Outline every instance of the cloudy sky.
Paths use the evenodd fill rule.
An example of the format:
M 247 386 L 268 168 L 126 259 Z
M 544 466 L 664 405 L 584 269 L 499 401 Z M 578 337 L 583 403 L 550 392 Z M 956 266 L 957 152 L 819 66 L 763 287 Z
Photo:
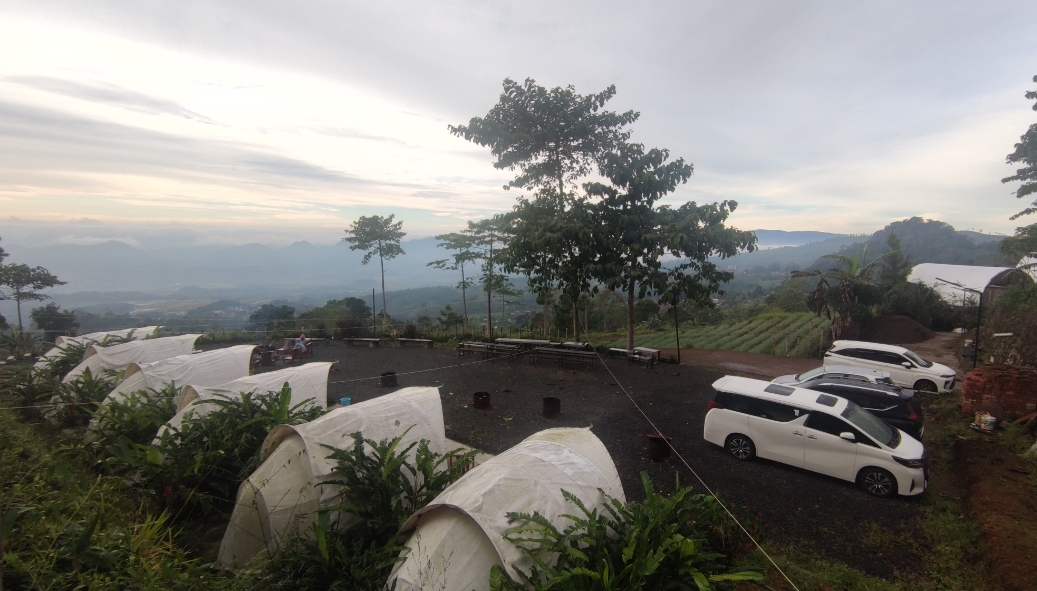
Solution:
M 914 214 L 944 220 L 960 228 L 1007 233 L 1017 225 L 1007 217 L 1023 206 L 999 180 L 1013 172 L 1003 158 L 1037 115 L 1023 96 L 1037 71 L 1037 2 L 919 2 L 330 2 L 52 1 L 0 2 L 0 232 L 5 244 L 86 243 L 114 237 L 139 245 L 149 241 L 247 243 L 334 242 L 358 215 L 395 213 L 413 238 L 459 229 L 466 221 L 510 208 L 516 195 L 500 188 L 510 175 L 492 168 L 489 152 L 450 135 L 446 127 L 483 114 L 496 102 L 504 77 L 535 79 L 544 86 L 573 85 L 582 94 L 617 85 L 612 109 L 641 111 L 633 139 L 693 161 L 696 174 L 669 201 L 735 199 L 740 206 L 732 221 L 737 227 L 862 233 Z

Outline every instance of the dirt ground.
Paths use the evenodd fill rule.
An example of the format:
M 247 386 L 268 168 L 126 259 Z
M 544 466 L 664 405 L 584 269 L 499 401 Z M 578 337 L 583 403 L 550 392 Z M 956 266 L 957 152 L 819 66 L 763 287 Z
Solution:
M 541 429 L 564 426 L 589 427 L 603 441 L 617 466 L 628 499 L 643 498 L 639 474 L 646 470 L 659 490 L 672 491 L 677 480 L 705 493 L 695 477 L 676 459 L 658 464 L 647 459 L 647 434 L 654 432 L 649 420 L 673 440 L 673 447 L 710 488 L 738 507 L 762 533 L 764 539 L 789 544 L 885 578 L 925 571 L 914 545 L 896 541 L 919 539 L 924 498 L 877 500 L 849 483 L 768 461 L 740 463 L 702 439 L 704 410 L 714 394 L 710 384 L 726 373 L 741 373 L 762 379 L 816 367 L 817 361 L 740 353 L 720 358 L 701 353 L 709 364 L 689 365 L 701 352 L 681 352 L 688 365 L 663 364 L 650 369 L 619 359 L 605 359 L 607 366 L 563 368 L 553 364 L 530 365 L 526 359 L 485 361 L 469 356 L 459 359 L 452 349 L 350 347 L 336 344 L 315 347 L 315 360 L 339 360 L 338 371 L 330 375 L 329 400 L 350 396 L 355 403 L 383 394 L 386 390 L 377 387 L 378 376 L 385 371 L 397 371 L 399 386 L 440 386 L 448 437 L 496 455 Z M 541 417 L 544 396 L 560 397 L 562 414 L 554 420 Z M 489 391 L 493 408 L 487 412 L 471 408 L 474 392 Z M 648 416 L 641 417 L 623 388 Z M 890 534 L 876 537 L 876 530 Z

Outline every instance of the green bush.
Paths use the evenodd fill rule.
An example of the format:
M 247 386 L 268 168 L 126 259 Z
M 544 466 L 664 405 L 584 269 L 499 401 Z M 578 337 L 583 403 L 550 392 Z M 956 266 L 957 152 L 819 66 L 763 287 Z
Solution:
M 346 451 L 326 446 L 336 463 L 332 483 L 341 485 L 340 502 L 337 506 L 319 512 L 309 536 L 290 539 L 279 556 L 250 571 L 244 571 L 236 582 L 242 589 L 262 588 L 271 591 L 297 591 L 335 589 L 365 591 L 382 591 L 393 567 L 399 560 L 403 548 L 398 539 L 399 528 L 412 513 L 425 506 L 457 479 L 472 461 L 476 452 L 470 451 L 451 464 L 447 459 L 460 450 L 441 455 L 428 450 L 428 440 L 400 449 L 405 433 L 391 440 L 375 441 L 363 438 L 361 433 L 353 433 L 354 446 Z M 353 518 L 332 520 L 332 513 L 345 513 Z M 414 449 L 414 465 L 406 459 Z M 370 452 L 365 454 L 365 443 Z
M 924 284 L 904 282 L 892 287 L 885 295 L 882 304 L 882 312 L 886 315 L 900 315 L 907 316 L 927 327 L 934 330 L 943 331 L 953 329 L 960 323 L 959 314 L 955 307 L 947 302 L 932 288 Z
M 642 471 L 642 480 L 646 496 L 645 501 L 622 503 L 610 497 L 603 513 L 588 509 L 576 496 L 564 491 L 564 496 L 579 509 L 579 515 L 564 515 L 571 523 L 561 530 L 539 514 L 509 513 L 508 518 L 520 525 L 504 536 L 531 558 L 534 564 L 529 573 L 518 571 L 518 582 L 500 566 L 491 570 L 491 587 L 494 591 L 618 589 L 629 590 L 707 590 L 720 581 L 763 581 L 762 574 L 748 569 L 731 569 L 724 562 L 725 555 L 716 551 L 731 543 L 730 531 L 722 524 L 727 518 L 718 502 L 711 496 L 691 494 L 690 488 L 680 488 L 668 499 L 656 492 L 647 474 Z
M 178 428 L 168 428 L 154 444 L 138 444 L 124 436 L 108 446 L 104 463 L 111 469 L 130 469 L 138 473 L 135 486 L 174 512 L 177 517 L 199 516 L 228 510 L 233 504 L 239 484 L 258 466 L 260 446 L 270 430 L 280 424 L 300 424 L 318 418 L 324 411 L 306 402 L 291 406 L 291 389 L 286 385 L 281 391 L 263 394 L 245 393 L 239 398 L 218 398 L 208 401 L 217 406 L 216 410 L 204 416 L 188 415 Z
M 56 401 L 60 403 L 48 417 L 56 424 L 63 427 L 78 427 L 85 426 L 101 401 L 112 391 L 116 383 L 116 377 L 114 373 L 103 369 L 96 377 L 89 368 L 80 375 L 66 383 L 57 384 L 55 397 Z
M 99 407 L 93 414 L 93 447 L 103 452 L 123 438 L 137 444 L 146 444 L 152 441 L 161 426 L 176 414 L 176 401 L 183 388 L 171 383 L 159 390 L 150 389 L 131 393 L 121 400 L 112 401 Z

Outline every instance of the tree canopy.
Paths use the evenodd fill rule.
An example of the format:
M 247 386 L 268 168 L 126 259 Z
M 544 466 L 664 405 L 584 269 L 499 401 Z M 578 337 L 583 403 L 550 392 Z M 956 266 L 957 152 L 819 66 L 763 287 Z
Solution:
M 1002 183 L 1018 182 L 1022 183 L 1016 192 L 1016 198 L 1022 198 L 1037 192 L 1037 123 L 1033 123 L 1021 137 L 1019 143 L 1015 144 L 1015 150 L 1006 157 L 1006 163 L 1011 164 L 1024 164 L 1024 167 L 1017 169 L 1016 174 L 1002 179 Z M 1037 201 L 1016 215 L 1012 219 L 1037 211 Z M 1030 100 L 1037 100 L 1037 91 L 1026 91 L 1025 97 Z M 1037 101 L 1031 109 L 1037 111 Z M 1037 75 L 1032 79 L 1037 84 Z
M 368 264 L 375 255 L 379 257 L 383 305 L 381 315 L 385 318 L 389 318 L 386 306 L 384 260 L 390 260 L 405 253 L 400 245 L 400 241 L 406 234 L 402 229 L 402 221 L 394 222 L 394 213 L 387 217 L 379 216 L 362 216 L 345 231 L 347 235 L 342 239 L 350 244 L 350 249 L 366 251 L 362 261 L 363 266 Z
M 435 239 L 439 241 L 438 247 L 443 248 L 451 252 L 451 258 L 438 260 L 430 262 L 427 265 L 438 269 L 460 271 L 462 280 L 456 286 L 462 290 L 463 319 L 466 328 L 468 324 L 467 297 L 467 289 L 476 284 L 466 274 L 466 266 L 473 263 L 480 258 L 480 254 L 475 250 L 476 238 L 470 233 L 449 233 L 436 236 Z
M 80 327 L 75 312 L 68 310 L 60 310 L 57 304 L 52 302 L 44 306 L 33 309 L 30 313 L 30 317 L 37 328 L 44 331 L 44 340 L 52 343 L 57 336 L 68 334 L 72 329 Z
M 451 133 L 481 146 L 489 147 L 496 160 L 493 165 L 496 169 L 519 170 L 519 174 L 504 187 L 539 189 L 551 184 L 561 193 L 592 171 L 597 156 L 629 138 L 629 133 L 622 129 L 637 120 L 639 113 L 632 111 L 621 113 L 603 110 L 604 106 L 616 93 L 614 85 L 596 94 L 578 95 L 573 86 L 548 90 L 528 77 L 522 85 L 508 78 L 503 81 L 503 91 L 497 104 L 483 117 L 473 117 L 467 125 L 448 126 Z
M 40 290 L 66 284 L 41 266 L 31 267 L 24 264 L 8 264 L 0 266 L 0 300 L 12 300 L 16 301 L 19 331 L 23 332 L 21 305 L 22 301 L 42 301 L 50 297 Z

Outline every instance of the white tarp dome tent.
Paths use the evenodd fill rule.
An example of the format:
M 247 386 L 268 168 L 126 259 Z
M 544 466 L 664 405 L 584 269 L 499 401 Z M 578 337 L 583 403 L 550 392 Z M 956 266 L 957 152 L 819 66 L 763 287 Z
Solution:
M 195 354 L 180 355 L 149 363 L 130 363 L 124 374 L 123 379 L 107 397 L 100 403 L 102 407 L 112 402 L 123 401 L 132 393 L 143 391 L 150 395 L 150 390 L 157 391 L 171 383 L 183 385 L 190 384 L 196 387 L 221 385 L 240 378 L 248 377 L 252 355 L 256 347 L 252 345 L 242 345 Z M 87 435 L 96 430 L 97 426 L 95 418 L 88 428 Z
M 262 463 L 239 488 L 233 513 L 219 551 L 218 564 L 226 568 L 238 568 L 258 554 L 276 555 L 285 536 L 296 534 L 303 535 L 315 518 L 317 509 L 336 504 L 339 487 L 320 484 L 332 477 L 333 464 L 327 457 L 330 453 L 321 444 L 349 450 L 353 445 L 352 434 L 359 431 L 367 439 L 378 441 L 395 438 L 407 431 L 400 445 L 406 447 L 423 439 L 427 440 L 430 451 L 441 454 L 446 452 L 442 407 L 438 387 L 409 387 L 358 404 L 336 409 L 313 421 L 301 425 L 276 427 L 265 440 L 261 452 Z
M 85 352 L 83 361 L 69 372 L 63 379 L 63 383 L 68 383 L 89 369 L 95 377 L 101 370 L 123 371 L 132 363 L 145 363 L 157 361 L 180 355 L 188 354 L 193 351 L 195 342 L 202 334 L 190 334 L 137 341 L 106 347 L 102 347 L 96 344 L 90 345 Z
M 194 354 L 186 354 L 148 363 L 130 363 L 124 373 L 123 379 L 101 404 L 123 399 L 131 393 L 146 389 L 159 390 L 171 383 L 196 386 L 216 386 L 249 376 L 251 358 L 257 346 L 251 345 L 241 345 Z
M 191 414 L 197 417 L 205 416 L 219 407 L 210 401 L 217 398 L 240 398 L 243 393 L 255 393 L 279 392 L 286 382 L 291 389 L 291 403 L 293 407 L 308 401 L 319 408 L 327 409 L 327 396 L 328 376 L 332 363 L 328 362 L 317 362 L 242 378 L 216 386 L 187 385 L 182 391 L 177 401 L 177 414 L 158 430 L 155 441 L 161 438 L 164 432 L 172 427 L 179 428 L 187 416 Z
M 41 370 L 45 368 L 49 360 L 60 356 L 67 346 L 73 344 L 78 345 L 103 342 L 107 338 L 111 337 L 123 339 L 141 340 L 155 336 L 159 330 L 165 328 L 160 326 L 149 326 L 137 328 L 97 332 L 78 336 L 59 336 L 55 338 L 55 346 L 42 355 L 40 359 L 34 364 L 34 369 Z
M 446 591 L 488 590 L 491 566 L 502 565 L 513 575 L 515 567 L 528 572 L 533 562 L 503 536 L 515 526 L 507 521 L 507 512 L 538 513 L 562 529 L 567 523 L 561 516 L 579 511 L 561 495 L 563 489 L 580 499 L 589 509 L 602 511 L 607 501 L 599 489 L 624 503 L 625 497 L 618 473 L 606 448 L 588 429 L 561 428 L 542 431 L 470 471 L 440 494 L 429 506 L 416 512 L 400 530 L 414 529 L 407 542 L 402 560 L 388 580 L 396 579 L 396 590 L 403 591 L 423 589 L 423 582 L 434 581 L 436 588 Z
M 1027 274 L 1032 280 L 1037 281 L 1037 258 L 1029 256 L 1025 256 L 1017 263 L 1016 267 Z
M 955 305 L 962 305 L 963 297 L 976 296 L 979 292 L 989 296 L 988 290 L 992 287 L 1001 287 L 1019 283 L 1028 283 L 1034 281 L 1028 274 L 1016 268 L 1010 267 L 987 267 L 977 266 L 924 263 L 915 266 L 908 277 L 908 281 L 928 285 L 936 291 L 948 302 Z M 963 287 L 974 291 L 970 295 Z

